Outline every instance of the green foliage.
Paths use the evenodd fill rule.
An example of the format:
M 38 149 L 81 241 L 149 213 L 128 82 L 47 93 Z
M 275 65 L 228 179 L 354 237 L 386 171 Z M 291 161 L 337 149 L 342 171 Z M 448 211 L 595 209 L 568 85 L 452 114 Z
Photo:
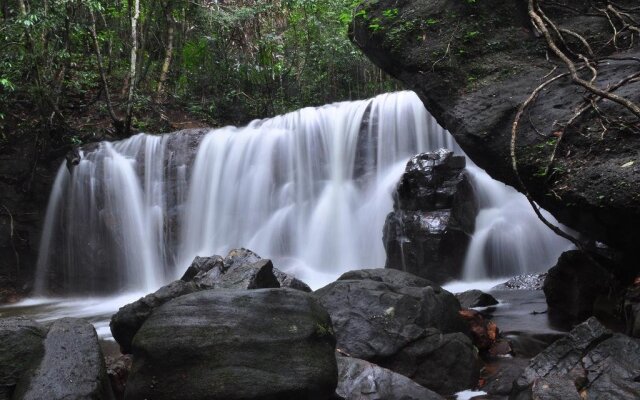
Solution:
M 163 64 L 166 60 L 170 28 L 173 32 L 172 43 L 173 50 L 165 83 L 166 99 L 184 106 L 185 110 L 226 124 L 281 113 L 300 107 L 347 99 L 368 97 L 394 88 L 394 83 L 367 60 L 347 38 L 347 29 L 356 17 L 368 19 L 364 0 L 254 0 L 215 2 L 207 0 L 140 0 L 140 18 L 138 24 L 138 53 L 136 110 L 153 109 Z M 116 114 L 122 115 L 126 106 L 125 94 L 129 83 L 129 58 L 132 41 L 130 27 L 130 2 L 115 0 L 32 0 L 26 3 L 26 14 L 22 13 L 18 2 L 9 2 L 4 11 L 4 22 L 0 32 L 0 110 L 12 109 L 12 104 L 31 104 L 33 109 L 24 111 L 40 117 L 43 123 L 50 123 L 52 114 L 61 119 L 73 120 L 76 109 L 86 106 L 96 92 L 97 112 L 109 119 L 103 85 L 94 44 L 91 14 L 95 15 L 96 40 L 103 59 L 103 67 Z M 398 17 L 398 8 L 389 8 L 379 17 L 390 22 Z M 368 21 L 371 30 L 381 29 L 382 20 Z M 137 129 L 149 127 L 143 118 L 136 118 Z

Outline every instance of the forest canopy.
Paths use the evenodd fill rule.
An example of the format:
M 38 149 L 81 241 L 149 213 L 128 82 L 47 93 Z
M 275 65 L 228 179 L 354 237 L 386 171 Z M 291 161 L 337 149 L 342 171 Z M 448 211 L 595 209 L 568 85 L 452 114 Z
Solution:
M 395 83 L 365 58 L 347 39 L 347 30 L 357 4 L 349 0 L 2 0 L 0 46 L 0 145 L 7 145 L 13 136 L 43 129 L 57 137 L 51 139 L 69 145 L 100 139 L 87 137 L 103 130 L 110 137 L 125 137 L 137 131 L 166 131 L 178 127 L 172 120 L 197 119 L 209 125 L 240 123 L 289 111 L 300 107 L 371 96 L 395 88 Z

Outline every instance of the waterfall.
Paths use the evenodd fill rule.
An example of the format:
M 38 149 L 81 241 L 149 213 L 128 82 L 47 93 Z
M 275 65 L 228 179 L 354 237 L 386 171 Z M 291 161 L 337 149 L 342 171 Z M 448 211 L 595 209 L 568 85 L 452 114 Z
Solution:
M 460 151 L 449 134 L 438 125 L 413 92 L 399 92 L 361 101 L 337 103 L 317 108 L 307 108 L 274 118 L 256 121 L 243 128 L 229 127 L 202 132 L 180 132 L 159 136 L 140 134 L 122 141 L 83 147 L 81 161 L 70 173 L 63 164 L 58 173 L 49 203 L 39 254 L 36 290 L 41 293 L 110 293 L 132 290 L 150 290 L 181 275 L 196 255 L 224 254 L 234 247 L 246 247 L 274 260 L 276 266 L 317 287 L 333 280 L 348 269 L 383 266 L 385 256 L 381 238 L 385 217 L 392 208 L 391 195 L 409 157 L 417 153 L 445 147 Z M 567 244 L 542 225 L 528 207 L 522 207 L 524 197 L 488 177 L 483 171 L 473 165 L 469 168 L 482 206 L 464 277 L 473 279 L 549 268 Z

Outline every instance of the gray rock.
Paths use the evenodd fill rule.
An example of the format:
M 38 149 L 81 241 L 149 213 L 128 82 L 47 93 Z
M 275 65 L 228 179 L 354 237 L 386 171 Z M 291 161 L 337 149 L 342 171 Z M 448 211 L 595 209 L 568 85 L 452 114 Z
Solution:
M 441 396 L 422 386 L 404 376 L 363 360 L 355 358 L 337 356 L 338 368 L 338 386 L 336 390 L 337 394 L 347 400 L 445 400 Z
M 348 271 L 340 276 L 337 280 L 370 280 L 390 284 L 395 286 L 408 287 L 440 287 L 433 282 L 424 278 L 408 273 L 399 273 L 395 270 L 378 268 L 376 269 L 365 269 Z
M 154 293 L 148 295 L 132 303 L 126 305 L 120 308 L 117 313 L 113 315 L 110 323 L 110 327 L 113 337 L 120 345 L 122 353 L 127 354 L 131 353 L 131 344 L 134 336 L 144 322 L 156 308 L 175 298 L 198 291 L 200 288 L 193 282 L 187 282 L 179 280 L 164 286 Z
M 120 344 L 122 353 L 130 353 L 132 340 L 137 331 L 156 308 L 175 298 L 198 291 L 215 289 L 222 290 L 271 288 L 281 287 L 281 281 L 284 286 L 304 291 L 311 292 L 310 288 L 304 283 L 285 273 L 274 268 L 270 260 L 262 259 L 252 251 L 243 248 L 230 251 L 226 258 L 216 255 L 209 257 L 196 257 L 181 279 L 173 282 L 161 288 L 157 291 L 121 308 L 112 318 L 110 325 L 114 339 Z
M 38 364 L 44 352 L 44 347 L 43 342 L 46 335 L 46 329 L 40 324 L 23 317 L 13 317 L 0 319 L 0 400 L 10 400 L 16 385 L 22 376 Z
M 563 253 L 554 267 L 550 269 L 544 283 L 544 291 L 549 309 L 550 318 L 561 320 L 568 320 L 572 322 L 581 322 L 593 315 L 596 310 L 596 303 L 617 303 L 615 297 L 618 292 L 616 278 L 610 273 L 593 257 L 581 251 L 575 250 Z M 601 307 L 598 311 L 603 312 Z
M 226 272 L 213 287 L 214 289 L 241 290 L 267 288 L 279 288 L 280 284 L 273 272 L 273 263 L 269 260 L 260 260 L 249 264 L 243 264 L 237 263 Z
M 85 320 L 72 318 L 64 318 L 54 322 L 50 327 L 44 342 L 44 355 L 36 369 L 28 376 L 21 380 L 17 387 L 13 398 L 23 400 L 40 400 L 44 399 L 57 400 L 80 399 L 107 400 L 114 399 L 109 380 L 107 376 L 105 363 L 96 332 L 92 325 Z
M 621 334 L 614 334 L 599 323 L 597 319 L 592 317 L 572 330 L 566 337 L 558 340 L 533 359 L 523 373 L 514 383 L 514 389 L 510 398 L 519 400 L 532 398 L 532 394 L 546 392 L 555 393 L 544 389 L 545 384 L 551 387 L 560 387 L 562 382 L 570 382 L 563 387 L 573 389 L 564 398 L 572 398 L 574 390 L 589 399 L 637 399 L 640 395 L 640 383 L 637 378 L 640 374 L 640 341 Z M 558 395 L 565 392 L 555 392 Z M 545 397 L 551 399 L 555 397 Z
M 289 288 L 306 292 L 312 292 L 312 290 L 307 284 L 291 275 L 283 272 L 274 267 L 273 272 L 282 288 Z
M 478 211 L 478 206 L 474 191 L 464 170 L 466 160 L 461 156 L 454 156 L 451 151 L 443 149 L 434 152 L 419 154 L 410 160 L 394 194 L 394 211 L 387 216 L 383 232 L 383 241 L 387 255 L 386 267 L 405 271 L 440 283 L 460 277 L 467 248 L 475 226 L 475 217 Z
M 338 342 L 338 348 L 351 356 L 363 359 L 400 373 L 441 394 L 449 394 L 474 386 L 478 377 L 477 352 L 466 335 L 458 332 L 467 332 L 468 328 L 458 313 L 460 309 L 457 299 L 450 293 L 435 285 L 421 287 L 397 285 L 389 282 L 416 282 L 421 280 L 405 272 L 389 269 L 382 272 L 370 270 L 347 273 L 337 281 L 315 292 L 317 297 L 330 313 Z
M 327 399 L 333 396 L 337 383 L 337 370 L 334 352 L 335 340 L 329 315 L 312 296 L 301 291 L 289 289 L 261 289 L 243 291 L 209 290 L 186 295 L 171 301 L 155 310 L 135 336 L 133 343 L 133 366 L 125 393 L 125 399 L 187 399 L 191 400 L 210 399 Z
M 223 273 L 225 269 L 224 266 L 224 260 L 221 256 L 215 255 L 210 257 L 202 257 L 196 256 L 189 267 L 187 269 L 181 279 L 186 282 L 192 281 L 195 279 L 199 281 L 203 279 L 205 275 L 212 277 L 209 279 L 215 279 Z
M 513 383 L 522 373 L 528 364 L 529 360 L 517 357 L 504 357 L 491 360 L 491 368 L 484 368 L 480 380 L 484 381 L 484 385 L 479 389 L 490 395 L 501 396 L 507 396 L 512 392 Z
M 569 379 L 557 376 L 553 376 L 551 377 L 538 379 L 533 383 L 532 390 L 532 397 L 536 400 L 582 400 L 581 396 L 577 392 L 573 382 Z
M 420 384 L 438 393 L 445 395 L 451 395 L 457 392 L 477 386 L 481 364 L 478 358 L 478 351 L 468 336 L 460 332 L 444 334 L 436 329 L 426 329 L 423 336 L 414 342 L 408 345 L 395 357 L 380 363 L 385 367 L 408 377 Z
M 475 289 L 455 294 L 460 303 L 462 308 L 485 307 L 498 304 L 498 302 L 492 295 L 483 292 Z
M 254 263 L 260 260 L 262 258 L 252 251 L 244 248 L 240 248 L 231 250 L 225 258 L 223 262 L 225 271 L 229 270 L 234 267 Z

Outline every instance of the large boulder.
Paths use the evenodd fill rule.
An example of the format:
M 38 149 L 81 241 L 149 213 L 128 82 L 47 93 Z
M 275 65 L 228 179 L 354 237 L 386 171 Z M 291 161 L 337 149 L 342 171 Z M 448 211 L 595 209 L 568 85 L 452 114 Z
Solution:
M 383 241 L 387 255 L 385 267 L 405 271 L 440 283 L 460 277 L 467 248 L 474 230 L 478 205 L 469 179 L 464 170 L 466 159 L 462 156 L 454 156 L 451 151 L 442 149 L 434 152 L 420 154 L 411 158 L 394 194 L 394 211 L 387 216 L 383 232 Z
M 44 352 L 44 340 L 46 336 L 46 329 L 40 324 L 24 317 L 0 318 L 0 400 L 7 400 L 11 399 L 16 386 L 22 376 L 36 366 L 37 366 Z
M 272 262 L 267 259 L 262 259 L 252 251 L 243 248 L 231 250 L 226 258 L 216 255 L 209 257 L 196 257 L 181 278 L 138 300 L 122 307 L 111 319 L 110 326 L 114 339 L 120 344 L 122 353 L 131 353 L 131 343 L 137 331 L 156 308 L 175 298 L 198 291 L 215 289 L 219 290 L 250 289 L 289 287 L 304 291 L 311 291 L 307 285 L 293 277 L 274 268 Z
M 389 400 L 444 400 L 443 397 L 424 387 L 404 376 L 366 361 L 355 358 L 338 356 L 337 360 L 338 370 L 338 385 L 336 393 L 346 400 L 376 400 L 380 399 Z
M 330 313 L 337 339 L 337 347 L 350 356 L 370 361 L 404 375 L 424 386 L 441 394 L 448 395 L 475 386 L 479 371 L 477 351 L 467 335 L 468 329 L 459 314 L 460 306 L 455 296 L 431 282 L 401 271 L 386 269 L 347 273 L 334 282 L 316 291 L 315 295 Z
M 381 0 L 360 2 L 349 35 L 372 61 L 416 92 L 436 120 L 453 135 L 456 141 L 472 160 L 496 179 L 522 190 L 512 167 L 511 146 L 512 128 L 517 111 L 534 90 L 548 79 L 567 72 L 562 62 L 551 55 L 544 38 L 533 26 L 527 12 L 527 2 L 510 0 L 478 1 L 444 0 Z M 640 165 L 636 158 L 640 150 L 640 138 L 633 117 L 616 103 L 608 101 L 598 102 L 598 112 L 585 111 L 567 127 L 567 123 L 585 103 L 585 89 L 573 83 L 569 76 L 563 76 L 547 85 L 530 105 L 522 117 L 515 145 L 519 173 L 535 201 L 565 224 L 589 237 L 635 255 L 640 236 Z M 592 45 L 598 59 L 608 58 L 606 63 L 599 63 L 596 84 L 605 90 L 636 72 L 640 53 L 638 42 L 628 35 L 616 47 L 610 22 L 599 1 L 567 0 L 559 6 L 552 2 L 539 2 L 545 13 L 561 29 L 567 29 L 585 37 Z M 640 82 L 636 80 L 614 91 L 636 103 L 640 102 Z M 636 22 L 640 17 L 636 0 L 620 0 L 616 5 L 629 11 Z M 564 33 L 565 40 L 575 52 L 584 52 L 578 39 Z
M 276 399 L 328 399 L 334 394 L 337 383 L 337 371 L 335 355 L 335 339 L 330 318 L 326 311 L 310 294 L 290 289 L 262 289 L 225 291 L 207 290 L 179 297 L 157 308 L 138 331 L 133 342 L 133 365 L 125 392 L 125 399 L 187 399 L 191 400 Z
M 39 400 L 46 399 L 55 400 L 78 399 L 107 400 L 113 399 L 113 395 L 109 380 L 107 376 L 105 363 L 96 332 L 93 326 L 85 320 L 72 318 L 64 318 L 56 321 L 51 325 L 44 341 L 44 353 L 36 368 L 20 380 L 12 399 L 21 400 Z
M 595 400 L 616 399 L 637 399 L 640 395 L 640 383 L 637 378 L 640 371 L 640 341 L 621 334 L 613 333 L 600 324 L 596 318 L 592 317 L 575 328 L 565 337 L 557 341 L 531 360 L 529 365 L 515 382 L 510 399 L 518 400 L 566 398 L 586 398 Z
M 575 250 L 563 253 L 555 266 L 550 269 L 545 280 L 543 289 L 546 297 L 550 317 L 555 320 L 567 320 L 571 322 L 582 322 L 595 313 L 604 314 L 612 314 L 612 310 L 606 310 L 616 306 L 619 290 L 616 278 L 595 259 L 595 255 L 590 255 L 581 251 Z

